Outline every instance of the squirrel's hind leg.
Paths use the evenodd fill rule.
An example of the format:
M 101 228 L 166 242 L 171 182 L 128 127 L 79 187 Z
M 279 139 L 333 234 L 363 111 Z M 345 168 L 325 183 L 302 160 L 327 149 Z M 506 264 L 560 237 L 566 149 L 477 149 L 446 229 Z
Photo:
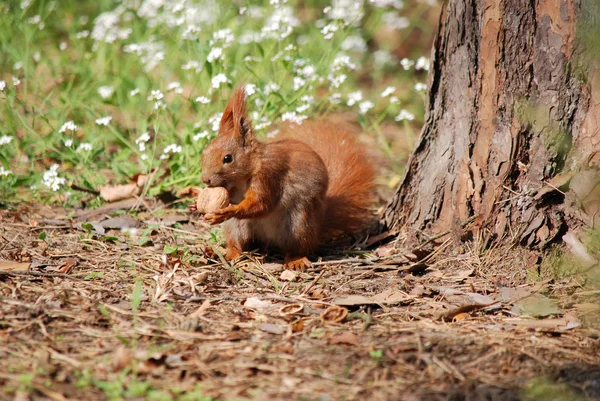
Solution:
M 284 267 L 288 268 L 292 270 L 298 270 L 302 271 L 313 266 L 309 259 L 305 255 L 304 257 L 294 256 L 288 255 L 285 256 L 284 263 Z

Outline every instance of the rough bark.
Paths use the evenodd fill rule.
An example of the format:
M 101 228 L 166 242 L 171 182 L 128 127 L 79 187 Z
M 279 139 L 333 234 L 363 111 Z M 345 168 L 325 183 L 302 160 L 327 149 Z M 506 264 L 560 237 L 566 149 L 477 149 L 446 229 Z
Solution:
M 440 26 L 433 49 L 425 123 L 396 194 L 384 212 L 383 221 L 388 230 L 412 229 L 437 233 L 468 226 L 475 231 L 483 230 L 500 238 L 508 237 L 527 245 L 545 246 L 573 225 L 594 223 L 596 200 L 585 209 L 581 204 L 597 187 L 598 175 L 590 167 L 597 166 L 600 155 L 600 97 L 597 72 L 582 61 L 576 38 L 577 18 L 583 8 L 576 0 L 449 0 L 444 7 L 440 19 Z

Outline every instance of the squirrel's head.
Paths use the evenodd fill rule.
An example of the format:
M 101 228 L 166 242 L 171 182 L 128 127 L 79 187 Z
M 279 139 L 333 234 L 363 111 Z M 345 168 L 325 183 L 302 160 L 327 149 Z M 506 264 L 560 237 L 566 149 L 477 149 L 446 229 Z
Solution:
M 229 190 L 239 181 L 249 178 L 253 168 L 251 156 L 257 146 L 257 141 L 252 129 L 252 124 L 246 109 L 244 87 L 242 86 L 235 90 L 224 111 L 220 124 L 218 135 L 204 150 L 202 156 L 202 181 L 210 187 L 224 187 Z

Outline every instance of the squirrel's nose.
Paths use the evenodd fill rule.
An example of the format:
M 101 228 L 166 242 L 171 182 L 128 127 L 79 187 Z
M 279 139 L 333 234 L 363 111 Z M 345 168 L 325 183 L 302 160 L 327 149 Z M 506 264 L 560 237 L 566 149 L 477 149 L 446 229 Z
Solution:
M 211 181 L 210 177 L 205 174 L 202 174 L 202 182 L 208 186 L 210 186 L 211 185 Z

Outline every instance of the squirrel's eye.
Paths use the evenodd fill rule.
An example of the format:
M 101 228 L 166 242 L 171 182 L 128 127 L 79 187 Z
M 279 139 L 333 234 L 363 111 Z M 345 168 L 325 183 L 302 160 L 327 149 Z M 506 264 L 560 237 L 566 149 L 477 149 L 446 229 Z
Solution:
M 234 160 L 233 159 L 231 154 L 226 154 L 228 155 L 225 155 L 223 159 L 223 163 L 230 163 Z

